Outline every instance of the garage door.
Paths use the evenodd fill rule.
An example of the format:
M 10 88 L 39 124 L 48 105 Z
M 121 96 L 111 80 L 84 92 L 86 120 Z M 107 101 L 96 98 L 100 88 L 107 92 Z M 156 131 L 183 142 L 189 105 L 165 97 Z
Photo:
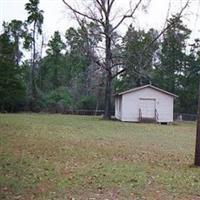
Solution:
M 142 117 L 143 118 L 154 118 L 155 116 L 155 99 L 140 99 L 140 106 Z

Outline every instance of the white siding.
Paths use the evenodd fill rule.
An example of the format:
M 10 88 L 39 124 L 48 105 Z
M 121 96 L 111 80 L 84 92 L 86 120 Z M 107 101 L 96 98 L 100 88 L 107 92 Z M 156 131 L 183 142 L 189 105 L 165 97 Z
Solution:
M 149 118 L 154 118 L 155 116 L 156 103 L 156 99 L 149 99 L 149 98 L 147 99 L 143 98 L 138 101 L 140 101 L 139 106 L 140 110 L 142 114 L 142 117 Z
M 122 100 L 121 96 L 119 96 L 115 98 L 115 118 L 121 120 L 121 111 L 122 113 L 121 104 L 122 104 L 121 101 Z
M 121 109 L 121 117 L 120 117 L 116 119 L 120 119 L 123 121 L 133 121 L 137 122 L 139 118 L 140 99 L 144 98 L 155 99 L 156 103 L 156 107 L 158 114 L 158 122 L 172 122 L 173 120 L 173 103 L 174 99 L 173 96 L 164 93 L 151 88 L 145 88 L 140 90 L 128 93 L 122 95 L 122 99 L 121 104 L 122 102 Z
M 119 97 L 115 97 L 115 117 L 116 119 L 120 119 L 119 116 L 120 111 L 119 110 Z

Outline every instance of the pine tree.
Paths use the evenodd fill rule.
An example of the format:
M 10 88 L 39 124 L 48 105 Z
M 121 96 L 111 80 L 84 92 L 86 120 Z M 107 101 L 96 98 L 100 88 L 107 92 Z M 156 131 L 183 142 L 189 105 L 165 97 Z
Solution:
M 0 37 L 0 98 L 0 111 L 4 111 L 11 112 L 15 111 L 17 109 L 17 105 L 23 100 L 24 100 L 25 94 L 25 89 L 22 77 L 22 71 L 20 67 L 16 64 L 15 55 L 15 51 L 16 49 L 15 44 L 11 39 L 7 32 L 4 32 Z

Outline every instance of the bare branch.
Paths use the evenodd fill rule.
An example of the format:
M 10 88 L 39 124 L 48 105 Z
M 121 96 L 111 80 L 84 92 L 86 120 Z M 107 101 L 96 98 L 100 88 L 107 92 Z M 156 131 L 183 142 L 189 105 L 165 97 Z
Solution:
M 99 8 L 97 5 L 97 9 L 98 9 L 101 16 L 100 22 L 101 20 L 102 22 L 103 27 L 104 26 L 103 19 L 104 19 L 103 10 L 101 5 L 99 1 L 97 1 L 97 4 L 99 4 Z
M 106 3 L 101 1 L 100 3 L 100 0 L 95 0 L 101 9 L 105 12 L 106 12 L 105 4 Z
M 116 0 L 110 0 L 112 1 L 108 0 L 108 10 L 109 14 L 110 12 L 115 1 Z
M 133 17 L 133 16 L 138 8 L 142 2 L 144 0 L 139 0 L 137 4 L 135 6 L 131 13 L 129 14 L 124 15 L 121 19 L 111 30 L 111 32 L 112 32 L 118 28 L 123 22 L 125 19 Z
M 144 48 L 144 51 L 148 50 L 146 49 L 148 48 L 162 36 L 168 29 L 176 23 L 175 19 L 174 21 L 166 26 L 158 35 L 155 39 L 150 42 L 152 43 L 148 43 L 150 44 Z M 177 16 L 179 17 L 177 18 L 181 18 L 182 14 L 187 7 L 189 6 L 190 0 L 187 0 L 186 4 L 185 5 L 181 10 Z
M 175 21 L 171 22 L 173 23 L 167 25 L 159 34 L 155 39 L 151 41 L 151 43 L 146 46 L 143 50 L 140 55 L 140 59 L 142 59 L 142 56 L 149 47 L 162 36 L 165 32 L 166 31 L 173 25 L 177 22 Z M 182 14 L 187 7 L 189 6 L 190 0 L 188 0 L 185 5 L 181 10 L 178 15 L 178 19 L 179 18 L 183 15 Z M 126 71 L 127 69 L 128 68 L 123 68 L 123 69 L 119 71 L 114 75 L 111 77 L 114 78 L 119 75 Z M 147 67 L 145 66 L 149 63 L 147 63 L 142 67 Z M 141 72 L 140 74 L 142 75 Z M 139 73 L 138 71 L 137 73 Z
M 76 19 L 80 27 L 82 27 L 82 22 L 80 18 L 79 17 L 76 12 L 73 12 Z
M 121 74 L 127 70 L 127 68 L 123 68 L 123 69 L 119 71 L 115 74 L 112 76 L 112 79 L 116 77 Z
M 168 6 L 167 15 L 166 13 L 166 18 L 163 28 L 167 25 L 167 21 L 170 13 L 171 5 L 171 0 L 170 0 Z
M 112 65 L 112 69 L 113 68 L 117 66 L 120 66 L 125 65 L 124 62 L 118 62 L 120 63 L 116 63 Z
M 65 5 L 72 11 L 74 12 L 72 13 L 76 13 L 90 20 L 92 20 L 102 24 L 102 21 L 98 19 L 88 15 L 79 11 L 74 8 L 68 3 L 67 4 L 66 0 L 62 0 Z

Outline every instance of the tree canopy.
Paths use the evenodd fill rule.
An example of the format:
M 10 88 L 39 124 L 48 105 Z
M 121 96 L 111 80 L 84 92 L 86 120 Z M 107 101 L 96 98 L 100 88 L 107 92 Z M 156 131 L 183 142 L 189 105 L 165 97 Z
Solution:
M 188 43 L 191 32 L 184 23 L 181 17 L 183 10 L 169 19 L 165 29 L 160 32 L 152 28 L 148 30 L 138 29 L 134 26 L 134 22 L 128 26 L 124 36 L 117 31 L 122 22 L 133 15 L 140 6 L 144 5 L 142 1 L 138 1 L 129 12 L 122 16 L 119 21 L 112 21 L 113 11 L 113 7 L 116 1 L 96 1 L 93 5 L 93 9 L 89 15 L 83 8 L 83 12 L 72 7 L 65 1 L 63 1 L 73 12 L 76 19 L 79 25 L 77 28 L 73 27 L 69 27 L 64 34 L 56 30 L 45 45 L 42 34 L 42 26 L 44 19 L 43 12 L 39 6 L 40 0 L 30 0 L 24 5 L 28 15 L 24 22 L 17 19 L 3 23 L 4 31 L 1 35 L 1 73 L 9 72 L 6 76 L 2 76 L 2 91 L 7 92 L 9 91 L 8 87 L 5 80 L 9 81 L 13 80 L 20 92 L 12 93 L 5 95 L 11 100 L 14 107 L 23 99 L 23 107 L 20 109 L 28 109 L 34 111 L 51 110 L 59 106 L 64 102 L 62 111 L 72 109 L 104 109 L 106 117 L 110 117 L 114 106 L 112 98 L 112 94 L 118 91 L 122 91 L 134 87 L 150 83 L 179 95 L 175 108 L 175 112 L 195 113 L 197 106 L 197 100 L 199 60 L 199 39 L 195 40 L 192 45 Z M 22 57 L 25 51 L 29 51 L 31 56 Z M 4 104 L 1 103 L 2 110 L 6 110 Z M 67 96 L 60 95 L 62 90 Z M 41 52 L 46 52 L 42 57 Z M 97 12 L 95 16 L 91 14 Z M 188 94 L 186 98 L 185 93 Z

